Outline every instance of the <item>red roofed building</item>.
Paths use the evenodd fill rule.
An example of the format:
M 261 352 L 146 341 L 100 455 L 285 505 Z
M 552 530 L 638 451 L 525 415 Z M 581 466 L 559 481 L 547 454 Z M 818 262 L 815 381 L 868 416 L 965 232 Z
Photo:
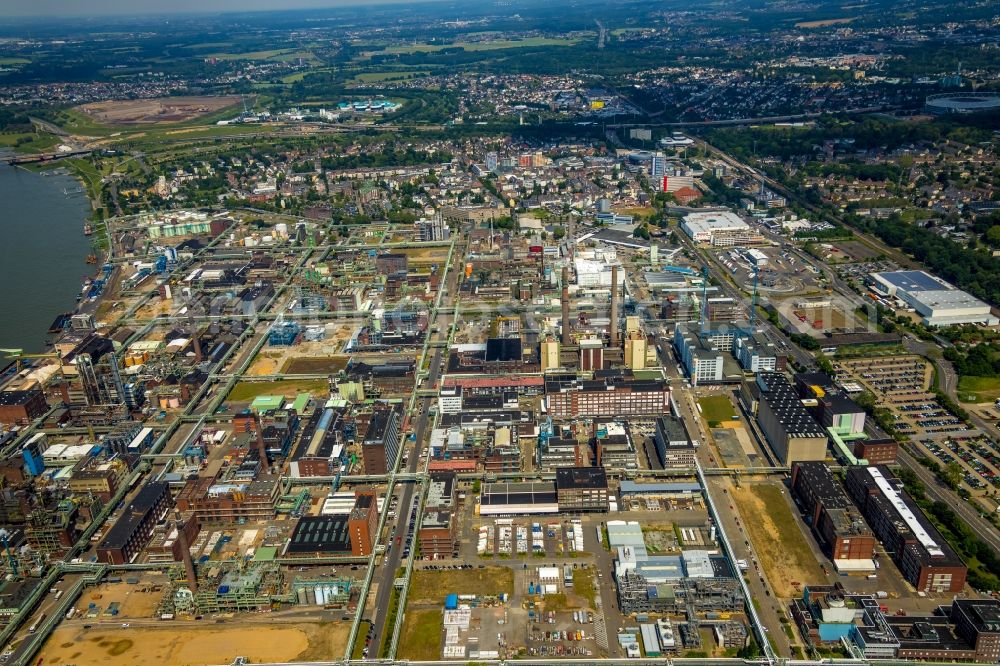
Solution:
M 428 472 L 444 472 L 446 471 L 458 473 L 474 473 L 477 469 L 477 463 L 475 459 L 461 460 L 456 460 L 430 460 L 428 464 Z
M 687 205 L 701 198 L 702 194 L 695 188 L 685 186 L 672 193 L 680 205 Z

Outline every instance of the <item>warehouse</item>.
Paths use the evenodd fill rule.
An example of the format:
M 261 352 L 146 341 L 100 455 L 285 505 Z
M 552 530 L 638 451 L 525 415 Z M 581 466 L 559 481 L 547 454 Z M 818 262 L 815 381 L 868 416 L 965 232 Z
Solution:
M 555 482 L 535 482 L 517 483 L 500 482 L 484 484 L 480 504 L 480 516 L 553 514 L 559 511 Z
M 914 309 L 923 319 L 923 323 L 928 326 L 945 326 L 965 324 L 997 325 L 998 319 L 992 315 L 990 306 L 984 302 L 942 280 L 923 271 L 896 271 L 871 274 L 872 289 L 878 294 L 897 299 L 907 306 Z
M 352 549 L 349 527 L 350 515 L 329 515 L 327 516 L 307 516 L 300 519 L 287 545 L 286 554 L 290 557 L 316 557 L 334 555 L 348 555 Z
M 693 241 L 700 243 L 708 243 L 718 246 L 729 246 L 746 243 L 750 240 L 751 233 L 749 225 L 737 215 L 728 211 L 719 211 L 715 212 L 700 212 L 690 213 L 684 217 L 681 227 Z

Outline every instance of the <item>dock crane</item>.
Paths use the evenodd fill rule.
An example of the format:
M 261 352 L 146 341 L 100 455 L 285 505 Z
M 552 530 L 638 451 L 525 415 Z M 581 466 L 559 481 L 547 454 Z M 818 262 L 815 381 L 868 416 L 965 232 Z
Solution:
M 9 541 L 10 533 L 7 529 L 0 529 L 0 543 L 3 547 L 9 563 L 12 572 L 16 577 L 18 574 L 18 568 L 17 563 L 11 552 Z
M 28 359 L 51 358 L 60 358 L 61 354 L 57 352 L 30 354 L 25 354 L 23 349 L 5 348 L 0 348 L 0 353 L 4 354 L 6 358 L 15 360 L 18 374 L 23 368 L 23 360 Z

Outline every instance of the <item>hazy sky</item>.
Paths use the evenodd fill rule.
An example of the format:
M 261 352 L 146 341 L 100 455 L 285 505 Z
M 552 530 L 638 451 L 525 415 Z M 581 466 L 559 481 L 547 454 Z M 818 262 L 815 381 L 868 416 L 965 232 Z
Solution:
M 319 8 L 397 2 L 401 0 L 29 0 L 0 0 L 0 16 L 25 16 L 56 17 L 65 16 L 147 14 L 276 10 L 306 8 Z

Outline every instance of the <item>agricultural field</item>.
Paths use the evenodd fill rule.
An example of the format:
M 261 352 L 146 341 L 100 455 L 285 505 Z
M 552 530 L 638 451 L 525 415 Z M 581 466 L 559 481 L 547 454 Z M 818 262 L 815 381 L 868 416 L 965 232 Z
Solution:
M 446 44 L 414 44 L 389 47 L 382 51 L 372 51 L 366 52 L 362 55 L 369 58 L 374 54 L 397 54 L 428 53 L 450 49 L 461 48 L 467 51 L 476 51 L 499 50 L 519 48 L 558 46 L 573 46 L 580 40 L 564 38 L 530 37 L 522 40 L 502 40 L 467 42 L 458 42 Z
M 193 120 L 235 105 L 240 102 L 240 98 L 235 96 L 193 96 L 191 97 L 174 97 L 154 99 L 119 100 L 89 103 L 77 108 L 98 123 L 116 125 L 132 125 L 178 123 Z
M 414 78 L 421 76 L 426 76 L 430 74 L 430 70 L 402 70 L 400 71 L 365 72 L 354 75 L 354 81 L 361 83 L 376 83 L 395 80 L 404 80 Z

